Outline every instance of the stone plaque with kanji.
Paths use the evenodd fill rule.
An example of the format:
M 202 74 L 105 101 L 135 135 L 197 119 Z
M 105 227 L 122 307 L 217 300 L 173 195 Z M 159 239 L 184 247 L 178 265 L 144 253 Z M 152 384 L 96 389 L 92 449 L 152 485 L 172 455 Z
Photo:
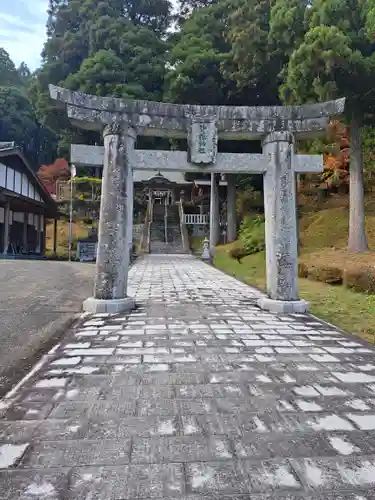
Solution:
M 215 162 L 217 153 L 217 129 L 216 122 L 213 120 L 196 119 L 191 124 L 189 138 L 189 161 L 194 164 L 211 164 Z

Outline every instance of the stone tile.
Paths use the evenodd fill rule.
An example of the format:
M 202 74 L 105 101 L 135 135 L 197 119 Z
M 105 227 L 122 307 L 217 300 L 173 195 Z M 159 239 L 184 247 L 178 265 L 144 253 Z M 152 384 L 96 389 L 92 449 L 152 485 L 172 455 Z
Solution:
M 375 461 L 374 457 L 367 457 L 363 458 L 348 458 L 326 459 L 305 458 L 300 460 L 292 459 L 291 463 L 294 469 L 308 487 L 314 489 L 319 489 L 358 488 L 374 487 L 375 483 Z
M 129 463 L 130 447 L 130 439 L 120 440 L 122 441 L 84 441 L 52 442 L 35 445 L 26 455 L 22 461 L 22 467 L 35 468 L 79 466 L 93 465 L 97 466 L 104 465 L 116 465 Z
M 21 460 L 26 451 L 29 447 L 29 443 L 21 443 L 17 444 L 9 443 L 0 444 L 0 469 L 7 469 L 12 467 L 16 467 Z
M 143 436 L 172 436 L 177 434 L 178 428 L 177 418 L 175 416 L 167 417 L 152 416 L 150 417 L 129 417 L 118 419 L 107 420 L 104 426 L 101 419 L 91 419 L 84 430 L 84 437 L 87 439 L 99 439 L 103 440 L 110 439 L 121 439 L 134 436 L 142 437 Z
M 39 421 L 14 421 L 12 422 L 0 421 L 0 443 L 24 443 L 29 441 L 35 433 L 37 428 L 40 423 Z
M 108 419 L 115 418 L 120 418 L 135 415 L 137 403 L 137 399 L 124 399 L 122 400 L 101 401 L 92 405 L 89 411 L 89 417 L 93 419 L 97 419 L 101 418 L 104 421 Z
M 274 433 L 257 433 L 252 432 L 235 439 L 234 443 L 236 454 L 238 458 L 266 459 L 283 458 L 313 456 L 331 456 L 335 454 L 335 450 L 325 436 L 315 433 L 294 434 Z
M 278 421 L 279 431 L 282 432 L 309 432 L 314 431 L 318 432 L 331 431 L 351 431 L 355 430 L 354 425 L 346 418 L 341 417 L 343 416 L 330 413 L 322 413 L 316 414 L 309 412 L 301 413 L 303 412 L 283 413 L 282 418 Z
M 182 398 L 202 398 L 206 397 L 210 398 L 221 397 L 235 397 L 242 396 L 246 394 L 246 390 L 240 386 L 235 384 L 208 384 L 204 385 L 195 385 L 187 386 L 181 385 L 176 387 L 176 391 L 177 397 Z
M 171 399 L 175 397 L 175 390 L 173 386 L 160 386 L 144 385 L 139 387 L 139 398 L 144 399 L 149 399 L 147 398 L 156 399 Z
M 170 400 L 172 399 L 149 399 L 147 400 L 138 400 L 138 414 L 141 416 L 145 416 L 156 415 L 161 416 L 174 415 L 178 413 L 183 415 L 204 414 L 209 410 L 207 400 L 189 399 Z
M 22 387 L 11 401 L 0 403 L 0 449 L 9 470 L 0 473 L 0 488 L 5 500 L 57 499 L 62 500 L 173 500 L 222 500 L 374 500 L 375 410 L 375 378 L 374 349 L 307 315 L 277 315 L 259 310 L 256 305 L 259 292 L 189 256 L 152 256 L 136 261 L 129 274 L 129 293 L 136 297 L 138 308 L 130 314 L 102 315 L 85 318 L 85 325 L 74 328 L 50 354 L 51 360 Z
M 133 443 L 131 461 L 135 463 L 143 463 L 186 462 L 205 461 L 223 459 L 227 460 L 233 458 L 229 444 L 225 438 L 219 437 L 213 437 L 209 439 L 202 436 L 187 436 L 183 437 L 145 438 L 134 439 Z
M 203 373 L 156 373 L 158 374 L 152 373 L 154 374 L 143 374 L 141 378 L 141 384 L 158 385 L 173 385 L 196 384 L 204 384 L 206 381 L 206 375 Z
M 54 469 L 33 470 L 23 471 L 19 470 L 15 471 L 0 472 L 0 480 L 1 496 L 2 500 L 61 500 L 64 496 L 68 488 L 68 475 L 69 469 L 58 468 L 58 470 Z
M 15 421 L 20 420 L 42 420 L 47 417 L 50 413 L 53 407 L 53 403 L 39 402 L 24 402 L 20 403 L 15 403 L 5 409 L 5 411 L 0 415 L 3 419 Z
M 350 421 L 354 422 L 359 429 L 368 431 L 370 430 L 375 431 L 375 413 L 353 414 L 348 413 L 346 416 Z
M 136 465 L 117 467 L 87 468 L 79 468 L 74 470 L 72 476 L 70 489 L 66 500 L 132 500 L 136 498 L 155 498 L 159 499 L 178 496 L 183 494 L 183 467 L 179 464 L 148 465 L 144 464 L 142 465 Z
M 302 488 L 301 484 L 298 477 L 290 465 L 288 461 L 278 460 L 274 462 L 269 462 L 265 461 L 256 463 L 252 462 L 242 462 L 241 464 L 246 475 L 246 479 L 251 492 L 268 492 L 271 490 L 277 491 L 288 490 L 298 490 Z
M 198 493 L 206 495 L 211 493 L 230 494 L 243 493 L 248 492 L 248 487 L 245 474 L 240 465 L 229 461 L 227 462 L 205 462 L 186 464 L 187 483 L 189 490 L 194 493 Z
M 57 404 L 50 414 L 50 418 L 55 419 L 72 419 L 77 418 L 75 419 L 83 418 L 88 415 L 91 408 L 92 404 L 85 402 L 63 402 L 58 404 Z
M 67 420 L 45 420 L 40 423 L 35 432 L 33 437 L 34 441 L 44 442 L 45 441 L 60 441 L 82 439 L 85 434 L 85 427 L 87 426 L 87 422 L 83 420 Z

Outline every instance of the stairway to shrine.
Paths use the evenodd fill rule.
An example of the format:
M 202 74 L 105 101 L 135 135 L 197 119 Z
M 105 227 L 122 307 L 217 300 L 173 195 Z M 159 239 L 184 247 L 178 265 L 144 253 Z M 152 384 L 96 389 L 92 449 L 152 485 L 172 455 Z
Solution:
M 176 205 L 167 206 L 167 212 L 164 205 L 154 205 L 153 212 L 153 220 L 151 225 L 150 240 L 150 253 L 163 254 L 180 254 L 185 253 L 183 246 L 180 224 L 178 208 Z

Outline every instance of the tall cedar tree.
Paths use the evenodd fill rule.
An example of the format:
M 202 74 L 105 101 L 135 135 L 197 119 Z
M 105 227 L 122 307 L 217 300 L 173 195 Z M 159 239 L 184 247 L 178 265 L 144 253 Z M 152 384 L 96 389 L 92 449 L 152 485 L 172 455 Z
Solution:
M 306 13 L 307 30 L 303 42 L 291 55 L 286 73 L 285 84 L 281 90 L 282 97 L 288 102 L 304 102 L 329 99 L 336 97 L 347 97 L 346 115 L 350 126 L 350 144 L 351 148 L 350 167 L 350 209 L 348 250 L 352 252 L 360 252 L 368 249 L 365 227 L 364 185 L 361 136 L 361 129 L 366 122 L 367 117 L 373 115 L 375 100 L 373 85 L 375 78 L 374 52 L 375 44 L 366 34 L 367 18 L 369 11 L 369 3 L 364 0 L 313 0 L 310 8 Z

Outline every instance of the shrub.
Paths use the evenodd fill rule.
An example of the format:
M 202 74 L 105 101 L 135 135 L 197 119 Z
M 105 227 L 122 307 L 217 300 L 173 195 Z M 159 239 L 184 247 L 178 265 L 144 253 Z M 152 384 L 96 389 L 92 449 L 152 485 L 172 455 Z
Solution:
M 248 255 L 250 255 L 249 251 L 242 247 L 235 247 L 230 250 L 229 254 L 231 258 L 236 259 L 240 262 L 240 260 Z
M 308 277 L 316 281 L 320 281 L 329 284 L 343 284 L 343 270 L 337 267 L 323 266 L 311 267 L 313 268 L 308 269 Z
M 345 287 L 349 288 L 357 292 L 363 292 L 371 294 L 375 294 L 375 268 L 366 267 L 361 269 L 346 269 L 344 272 L 343 282 Z
M 239 237 L 243 248 L 248 252 L 247 255 L 259 252 L 265 249 L 264 221 L 264 217 L 258 216 L 252 219 L 250 216 L 246 216 L 241 225 L 239 233 Z

